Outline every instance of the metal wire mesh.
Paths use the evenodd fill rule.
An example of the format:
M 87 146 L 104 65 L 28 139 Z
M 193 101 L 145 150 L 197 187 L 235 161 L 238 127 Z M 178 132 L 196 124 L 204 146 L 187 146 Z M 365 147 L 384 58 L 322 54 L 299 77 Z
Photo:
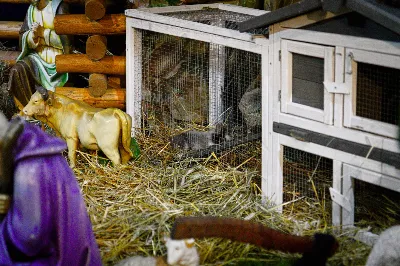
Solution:
M 142 127 L 155 134 L 161 133 L 173 136 L 180 135 L 174 140 L 177 147 L 185 150 L 196 151 L 206 150 L 210 148 L 215 150 L 228 148 L 252 140 L 261 139 L 261 55 L 223 46 L 149 31 L 141 30 L 142 39 Z
M 240 13 L 222 10 L 215 8 L 210 8 L 206 7 L 201 10 L 177 12 L 165 13 L 166 16 L 170 16 L 176 18 L 185 20 L 194 21 L 200 23 L 212 25 L 228 29 L 237 30 L 238 28 L 238 23 L 249 19 L 255 16 Z M 259 29 L 248 31 L 248 33 L 257 34 L 268 34 L 268 28 L 262 28 L 264 29 Z
M 355 222 L 355 224 L 361 227 L 371 226 L 372 232 L 379 233 L 384 229 L 397 224 L 400 224 L 400 193 L 357 179 L 353 179 L 354 185 Z
M 329 191 L 329 187 L 332 187 L 333 177 L 333 161 L 329 159 L 303 151 L 289 147 L 283 145 L 283 201 L 288 202 L 293 201 L 292 204 L 285 205 L 284 210 L 287 208 L 297 209 L 298 211 L 311 208 L 317 208 L 325 213 L 327 217 L 331 217 L 332 203 Z M 330 218 L 326 219 L 330 221 Z
M 208 75 L 209 55 L 209 44 L 204 42 L 194 41 L 165 34 L 161 34 L 148 31 L 142 31 L 142 60 L 143 64 L 142 73 L 142 94 L 143 122 L 145 127 L 158 121 L 166 125 L 171 125 L 175 122 L 181 121 L 203 125 L 208 124 L 208 84 L 209 80 Z
M 323 83 L 324 79 L 324 59 L 315 57 L 292 53 L 292 102 L 324 110 L 324 87 Z
M 398 113 L 400 101 L 400 69 L 396 69 L 380 66 L 364 63 L 357 63 L 357 81 L 356 104 L 356 115 L 359 116 L 375 120 L 391 124 L 398 125 L 399 121 Z

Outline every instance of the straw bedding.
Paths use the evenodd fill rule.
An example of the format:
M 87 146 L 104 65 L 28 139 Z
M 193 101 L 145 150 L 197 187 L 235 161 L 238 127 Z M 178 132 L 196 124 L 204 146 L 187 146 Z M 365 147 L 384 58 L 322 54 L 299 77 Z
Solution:
M 167 139 L 162 137 L 156 139 L 142 135 L 137 138 L 142 154 L 140 158 L 124 166 L 110 166 L 105 159 L 98 155 L 79 152 L 75 173 L 81 186 L 96 237 L 105 265 L 112 265 L 125 257 L 137 255 L 152 256 L 164 255 L 166 250 L 162 241 L 164 236 L 168 235 L 175 218 L 179 216 L 209 215 L 241 218 L 261 223 L 284 232 L 311 235 L 316 232 L 331 232 L 332 228 L 327 227 L 325 223 L 311 223 L 321 217 L 321 213 L 307 214 L 293 212 L 282 215 L 276 212 L 273 207 L 269 207 L 268 202 L 261 204 L 260 171 L 261 167 L 260 144 L 254 143 L 240 146 L 217 156 L 213 154 L 204 159 L 187 159 L 180 161 L 173 161 L 174 155 Z M 197 239 L 197 243 L 202 265 L 290 265 L 299 255 L 263 250 L 254 246 L 220 239 Z M 329 261 L 330 265 L 363 265 L 371 248 L 344 236 L 338 236 L 341 246 L 339 252 Z

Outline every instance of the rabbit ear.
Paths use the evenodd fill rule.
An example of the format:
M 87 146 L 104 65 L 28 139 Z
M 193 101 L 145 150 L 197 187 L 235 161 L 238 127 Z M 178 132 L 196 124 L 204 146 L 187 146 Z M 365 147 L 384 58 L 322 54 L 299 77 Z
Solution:
M 184 240 L 184 242 L 187 248 L 192 248 L 194 246 L 195 242 L 196 241 L 192 238 L 190 239 L 188 239 Z

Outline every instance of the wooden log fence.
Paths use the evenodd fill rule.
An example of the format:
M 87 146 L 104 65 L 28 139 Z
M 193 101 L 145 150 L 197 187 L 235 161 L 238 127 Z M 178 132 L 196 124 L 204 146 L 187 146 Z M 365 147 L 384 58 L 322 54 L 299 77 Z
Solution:
M 104 17 L 104 16 L 106 12 L 106 1 L 104 0 L 86 0 L 85 3 L 85 14 L 89 19 L 94 20 L 98 20 Z
M 103 74 L 94 73 L 89 76 L 89 88 L 88 88 L 90 95 L 94 96 L 95 97 L 99 97 L 105 94 L 107 90 L 108 86 L 108 83 L 107 76 Z
M 23 23 L 24 22 L 14 21 L 0 21 L 0 38 L 11 39 L 18 39 L 19 37 L 19 32 Z
M 100 97 L 93 97 L 89 92 L 87 88 L 63 87 L 57 87 L 55 91 L 60 94 L 64 95 L 71 98 L 85 102 L 95 107 L 102 108 L 116 108 L 125 109 L 126 101 L 126 90 L 123 88 L 113 89 L 109 89 Z
M 125 77 L 125 73 L 126 61 L 124 56 L 106 56 L 107 46 L 107 39 L 104 35 L 123 35 L 126 31 L 125 14 L 110 14 L 106 15 L 106 5 L 110 4 L 110 0 L 62 0 L 69 4 L 80 4 L 85 6 L 85 15 L 73 14 L 57 15 L 54 22 L 56 33 L 60 35 L 91 35 L 88 39 L 86 45 L 86 55 L 82 54 L 72 54 L 60 55 L 56 57 L 56 70 L 60 73 L 91 73 L 89 77 L 89 88 L 61 87 L 56 88 L 57 93 L 85 102 L 95 107 L 102 108 L 107 108 L 111 107 L 125 109 L 126 99 L 126 90 L 120 87 L 121 83 L 120 79 Z M 0 38 L 11 39 L 18 39 L 20 29 L 23 23 L 18 21 L 0 21 Z M 0 61 L 6 62 L 11 66 L 15 64 L 17 56 L 21 53 L 18 51 L 0 51 Z M 31 0 L 0 0 L 0 3 L 21 4 L 30 4 Z M 107 76 L 106 74 L 118 76 Z
M 124 14 L 107 14 L 101 19 L 97 21 L 91 21 L 86 15 L 76 14 L 66 14 L 62 15 L 56 15 L 54 23 L 56 33 L 60 35 L 120 35 L 125 34 L 126 30 L 126 18 Z
M 97 61 L 102 59 L 106 55 L 107 47 L 107 39 L 105 36 L 99 35 L 92 35 L 87 39 L 86 44 L 86 54 L 88 58 L 94 61 Z
M 95 73 L 115 75 L 125 75 L 126 69 L 126 60 L 125 56 L 105 56 L 102 60 L 98 61 L 93 61 L 88 58 L 85 54 L 65 54 L 56 56 L 56 71 L 59 73 Z

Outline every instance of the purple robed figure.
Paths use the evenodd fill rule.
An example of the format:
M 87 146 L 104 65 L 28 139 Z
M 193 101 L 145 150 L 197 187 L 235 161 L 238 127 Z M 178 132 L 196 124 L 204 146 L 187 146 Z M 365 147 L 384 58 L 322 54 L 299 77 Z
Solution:
M 49 135 L 36 126 L 25 122 L 24 128 L 13 149 L 14 167 L 14 174 L 13 197 L 9 211 L 0 225 L 0 265 L 65 265 L 69 266 L 92 265 L 101 265 L 101 259 L 98 247 L 96 243 L 86 208 L 77 180 L 61 152 L 67 148 L 63 140 Z

